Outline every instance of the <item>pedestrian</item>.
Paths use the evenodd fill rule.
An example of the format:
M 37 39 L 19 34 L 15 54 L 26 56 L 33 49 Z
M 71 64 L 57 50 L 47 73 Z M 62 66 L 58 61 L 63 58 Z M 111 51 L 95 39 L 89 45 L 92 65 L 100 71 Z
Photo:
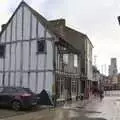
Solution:
M 98 90 L 99 89 L 95 88 L 93 90 L 93 94 L 96 98 L 98 95 Z
M 104 93 L 102 89 L 100 89 L 99 92 L 100 99 L 101 101 L 104 97 Z

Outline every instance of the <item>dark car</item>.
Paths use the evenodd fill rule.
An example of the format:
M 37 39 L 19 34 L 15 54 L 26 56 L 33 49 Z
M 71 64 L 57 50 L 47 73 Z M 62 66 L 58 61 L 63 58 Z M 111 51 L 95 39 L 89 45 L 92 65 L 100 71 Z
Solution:
M 0 87 L 0 106 L 5 107 L 11 107 L 15 110 L 17 111 L 21 109 L 22 108 L 29 108 L 33 106 L 36 106 L 37 104 L 37 97 L 29 88 L 15 87 Z

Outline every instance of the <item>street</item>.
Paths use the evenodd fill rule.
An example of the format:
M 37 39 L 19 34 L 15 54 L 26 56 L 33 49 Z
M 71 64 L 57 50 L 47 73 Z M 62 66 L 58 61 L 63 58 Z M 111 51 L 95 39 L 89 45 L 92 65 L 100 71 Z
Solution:
M 0 120 L 120 120 L 120 46 L 119 48 L 120 42 L 120 0 L 99 0 L 101 1 L 93 0 L 94 1 L 86 0 L 13 0 L 0 0 L 0 9 L 1 7 L 0 16 Z
M 87 116 L 90 118 L 104 118 L 106 120 L 120 120 L 120 97 L 105 97 L 103 101 L 98 103 L 98 102 L 96 103 L 94 102 L 90 104 L 87 106 L 85 112 L 86 110 L 90 111 L 90 113 L 86 113 L 86 117 Z
M 81 103 L 82 102 L 77 102 L 70 104 L 65 104 L 64 106 L 58 107 L 54 110 L 55 109 L 43 109 L 34 111 L 30 112 L 32 111 L 23 112 L 25 111 L 17 112 L 15 112 L 11 110 L 4 109 L 3 111 L 1 108 L 0 113 L 0 119 L 9 120 L 45 120 L 120 120 L 120 98 L 118 90 L 113 92 L 107 92 L 105 97 L 101 102 L 99 98 L 93 98 L 88 102 L 86 102 L 84 108 Z

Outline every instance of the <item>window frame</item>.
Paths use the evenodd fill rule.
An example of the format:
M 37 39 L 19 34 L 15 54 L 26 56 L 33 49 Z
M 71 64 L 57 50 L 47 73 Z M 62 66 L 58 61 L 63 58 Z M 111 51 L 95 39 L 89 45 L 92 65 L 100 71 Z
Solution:
M 5 44 L 0 43 L 0 60 L 1 58 L 5 58 L 6 45 Z M 3 51 L 1 50 L 1 47 L 3 47 Z M 3 53 L 2 52 L 3 52 Z M 1 53 L 2 53 L 2 54 Z
M 69 62 L 69 54 L 63 54 L 63 63 L 67 65 Z M 67 56 L 67 60 L 66 62 L 66 58 Z
M 37 52 L 35 53 L 39 54 L 43 54 L 47 53 L 47 47 L 46 40 L 37 40 L 36 44 L 37 42 L 36 49 L 37 47 Z M 41 43 L 38 43 L 42 41 L 44 41 L 44 48 L 43 49 L 45 50 L 41 51 L 43 50 L 39 51 L 39 44 Z

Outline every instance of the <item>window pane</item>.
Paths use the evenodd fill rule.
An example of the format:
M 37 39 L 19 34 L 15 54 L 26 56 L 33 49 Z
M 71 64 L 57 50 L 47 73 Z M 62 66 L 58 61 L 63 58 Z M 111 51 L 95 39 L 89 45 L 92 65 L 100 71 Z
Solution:
M 5 87 L 4 92 L 8 93 L 12 93 L 16 91 L 16 89 L 12 88 L 6 88 Z
M 6 57 L 5 56 L 5 45 L 1 44 L 3 45 L 0 45 L 0 58 Z
M 37 53 L 45 52 L 45 40 L 41 40 L 37 42 Z
M 3 88 L 0 88 L 0 93 L 3 92 Z
M 66 64 L 68 64 L 68 54 L 64 54 L 63 57 L 63 62 Z
M 76 55 L 74 55 L 74 67 L 78 67 L 78 56 Z

